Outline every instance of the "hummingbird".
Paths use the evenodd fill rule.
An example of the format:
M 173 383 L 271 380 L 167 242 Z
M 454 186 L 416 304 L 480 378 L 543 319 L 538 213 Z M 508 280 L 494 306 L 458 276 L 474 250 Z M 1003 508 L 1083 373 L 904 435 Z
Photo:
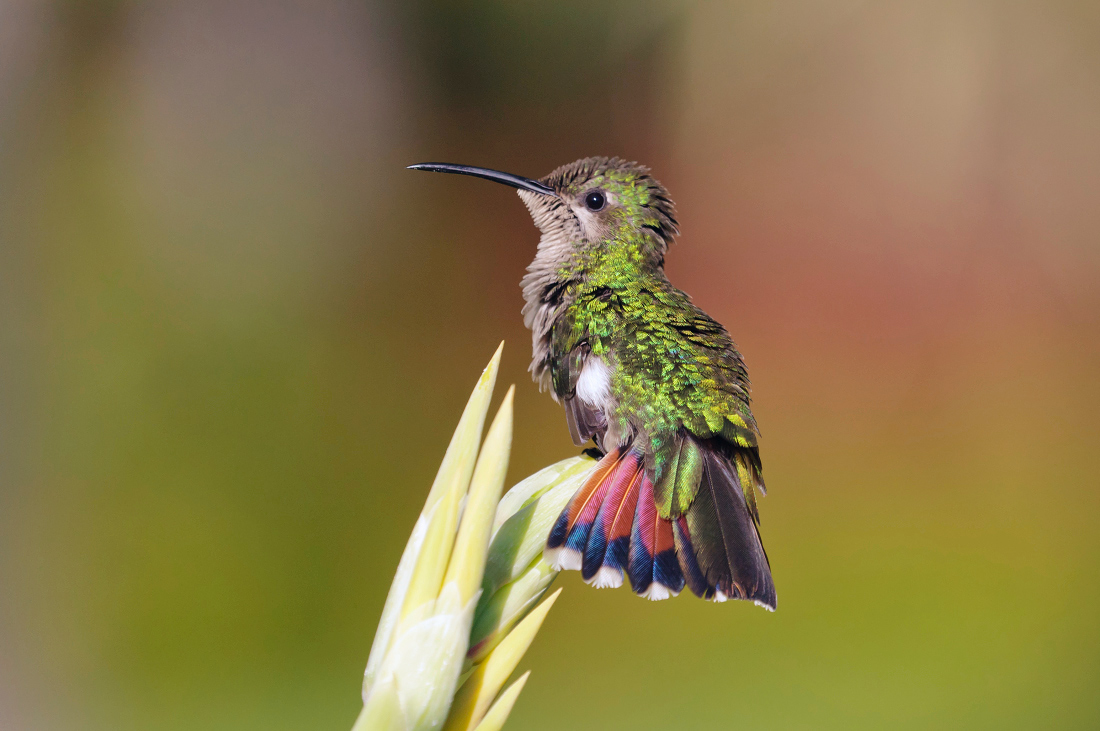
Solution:
M 599 462 L 560 514 L 548 537 L 543 555 L 556 570 L 580 570 L 584 581 L 599 588 L 622 586 L 625 573 L 634 592 L 653 601 L 675 596 L 686 586 L 697 596 L 711 600 L 744 599 L 774 611 L 777 593 L 760 536 L 757 492 L 765 493 L 758 442 L 759 431 L 751 410 L 750 384 L 744 361 L 726 329 L 671 284 L 664 271 L 665 256 L 678 231 L 674 202 L 646 166 L 612 157 L 590 157 L 568 164 L 537 180 L 485 168 L 445 163 L 421 163 L 411 169 L 476 176 L 516 188 L 542 235 L 522 283 L 524 323 L 532 333 L 533 351 L 530 371 L 535 381 L 563 405 L 570 437 L 578 447 L 594 441 Z

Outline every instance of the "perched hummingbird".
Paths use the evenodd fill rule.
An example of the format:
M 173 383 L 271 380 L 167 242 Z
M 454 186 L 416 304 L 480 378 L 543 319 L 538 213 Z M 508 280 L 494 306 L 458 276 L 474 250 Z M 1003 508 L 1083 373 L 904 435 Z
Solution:
M 441 163 L 413 164 L 412 169 L 472 175 L 515 187 L 541 232 L 537 252 L 522 282 L 525 325 L 533 332 L 532 378 L 564 406 L 569 433 L 579 447 L 593 438 L 603 456 L 588 479 L 563 510 L 548 538 L 544 556 L 557 568 L 581 571 L 585 581 L 599 587 L 620 586 L 626 572 L 635 593 L 654 600 L 676 595 L 687 585 L 697 596 L 714 600 L 747 599 L 774 611 L 776 595 L 768 561 L 759 536 L 756 490 L 764 493 L 756 423 L 750 409 L 750 386 L 744 362 L 726 330 L 671 284 L 663 271 L 666 251 L 678 231 L 673 202 L 645 166 L 615 158 L 593 157 L 570 163 L 537 180 L 483 168 Z

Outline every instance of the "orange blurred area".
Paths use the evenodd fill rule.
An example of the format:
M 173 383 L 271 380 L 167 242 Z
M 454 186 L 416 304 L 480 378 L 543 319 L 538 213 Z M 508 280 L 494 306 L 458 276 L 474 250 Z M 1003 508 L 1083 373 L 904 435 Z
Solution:
M 615 155 L 647 162 L 676 199 L 683 234 L 668 257 L 670 279 L 731 330 L 750 366 L 769 494 L 760 507 L 778 592 L 778 612 L 684 597 L 656 604 L 561 577 L 565 591 L 521 667 L 534 670 L 511 720 L 511 728 L 1001 729 L 1100 728 L 1100 204 L 1100 10 L 1085 2 L 955 3 L 578 3 L 129 2 L 72 3 L 10 0 L 0 5 L 0 729 L 349 729 L 358 711 L 363 667 L 392 574 L 468 392 L 499 340 L 507 340 L 501 382 L 518 384 L 511 482 L 574 452 L 560 408 L 530 382 L 518 284 L 539 237 L 514 192 L 476 180 L 406 172 L 405 164 L 440 159 L 537 176 L 584 155 Z

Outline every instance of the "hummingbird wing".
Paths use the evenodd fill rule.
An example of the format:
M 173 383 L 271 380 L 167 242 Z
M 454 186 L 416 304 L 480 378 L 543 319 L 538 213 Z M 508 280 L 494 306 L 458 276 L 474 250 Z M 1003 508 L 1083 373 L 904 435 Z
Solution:
M 554 327 L 554 346 L 550 358 L 551 383 L 555 394 L 563 405 L 570 435 L 576 446 L 582 446 L 606 427 L 607 423 L 605 415 L 599 404 L 591 402 L 584 397 L 588 394 L 578 394 L 578 386 L 592 355 L 587 341 L 569 342 L 570 335 L 564 327 Z
M 743 360 L 725 329 L 692 303 L 686 294 L 671 288 L 655 289 L 646 328 L 666 354 L 663 378 L 655 378 L 666 410 L 665 429 L 651 438 L 656 514 L 673 522 L 677 558 L 687 584 L 699 597 L 748 599 L 774 610 L 777 595 L 758 529 L 759 519 L 755 490 L 764 491 L 758 448 L 758 430 L 750 409 L 750 386 Z
M 730 453 L 728 446 L 717 440 L 697 444 L 701 467 L 698 488 L 691 504 L 674 519 L 676 553 L 689 586 L 697 595 L 706 597 L 748 599 L 770 609 L 776 607 L 776 594 L 768 559 L 759 534 L 755 498 L 747 499 L 745 495 L 752 495 L 751 473 L 744 469 L 740 455 Z M 692 436 L 684 435 L 684 442 L 696 442 Z
M 576 396 L 562 400 L 565 411 L 567 424 L 573 443 L 577 446 L 582 446 L 606 427 L 606 420 L 601 412 L 589 406 Z

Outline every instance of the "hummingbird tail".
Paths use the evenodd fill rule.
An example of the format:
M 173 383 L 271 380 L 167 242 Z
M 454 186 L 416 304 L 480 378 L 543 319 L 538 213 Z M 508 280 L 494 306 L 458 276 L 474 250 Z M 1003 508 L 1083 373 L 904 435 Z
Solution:
M 547 560 L 556 568 L 564 570 L 580 570 L 585 581 L 598 588 L 622 586 L 624 574 L 629 577 L 634 592 L 649 599 L 658 600 L 677 595 L 686 583 L 677 554 L 672 520 L 658 516 L 653 484 L 644 467 L 644 456 L 640 451 L 624 447 L 609 452 L 563 510 L 550 534 L 545 552 Z
M 696 497 L 685 512 L 667 518 L 660 516 L 643 452 L 628 445 L 611 451 L 600 462 L 560 514 L 550 534 L 544 551 L 546 560 L 559 570 L 581 570 L 583 580 L 598 588 L 622 586 L 625 572 L 636 594 L 655 600 L 676 596 L 686 585 L 698 596 L 720 602 L 729 598 L 748 599 L 769 609 L 775 608 L 775 592 L 767 559 L 730 458 L 717 447 L 705 442 L 699 444 L 704 459 Z
M 610 452 L 599 462 L 591 475 L 564 508 L 549 536 L 545 553 L 547 560 L 557 568 L 565 570 L 580 570 L 585 581 L 601 588 L 621 586 L 623 579 L 623 570 L 627 568 L 629 544 L 643 476 L 640 454 L 620 448 Z

